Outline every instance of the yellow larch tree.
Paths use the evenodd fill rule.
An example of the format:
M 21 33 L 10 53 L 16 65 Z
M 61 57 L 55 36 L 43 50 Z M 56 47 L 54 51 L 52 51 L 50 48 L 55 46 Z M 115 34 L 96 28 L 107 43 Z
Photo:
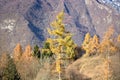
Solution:
M 32 53 L 32 47 L 29 45 L 28 44 L 25 48 L 25 50 L 22 55 L 19 62 L 17 62 L 16 66 L 18 71 L 20 75 L 22 80 L 33 80 L 36 76 L 36 75 L 39 70 L 39 63 L 38 58 L 37 58 L 32 55 L 33 51 Z
M 32 49 L 30 45 L 27 45 L 24 52 L 23 53 L 21 61 L 22 60 L 27 60 L 27 61 L 32 59 L 33 58 L 32 53 Z
M 117 50 L 120 51 L 120 33 L 117 37 L 116 41 L 118 42 L 116 42 Z
M 99 52 L 101 53 L 108 53 L 112 54 L 116 52 L 117 49 L 116 48 L 113 42 L 112 35 L 113 37 L 114 32 L 114 28 L 113 27 L 109 27 L 108 31 L 106 31 L 100 44 L 100 47 Z M 106 55 L 108 54 L 104 54 Z
M 91 50 L 90 54 L 93 55 L 91 54 L 96 54 L 99 48 L 99 39 L 97 35 L 94 35 L 91 41 L 90 40 L 90 45 L 89 46 Z
M 22 48 L 19 42 L 14 49 L 13 58 L 15 62 L 18 62 L 20 59 L 22 55 Z
M 91 39 L 90 33 L 86 33 L 84 40 L 82 44 L 82 49 L 83 49 L 87 52 L 83 55 L 85 56 L 89 56 L 89 54 L 91 50 L 89 45 L 91 45 L 92 37 Z
M 96 54 L 98 50 L 99 46 L 99 39 L 97 35 L 94 35 L 93 38 L 91 37 L 89 33 L 88 32 L 85 36 L 82 46 L 82 49 L 84 49 L 86 53 L 84 54 L 84 58 L 85 57 Z
M 114 45 L 112 37 L 114 33 L 114 28 L 113 27 L 109 27 L 107 31 L 106 31 L 100 44 L 99 53 L 100 53 L 105 56 L 104 57 L 103 59 L 105 60 L 104 65 L 104 69 L 103 70 L 104 74 L 104 78 L 105 80 L 109 80 L 111 76 L 112 72 L 113 71 L 109 68 L 111 68 L 111 64 L 110 55 L 114 53 L 116 53 L 117 50 L 115 45 Z
M 48 32 L 51 36 L 51 38 L 49 38 L 45 41 L 49 43 L 50 43 L 50 49 L 52 52 L 53 53 L 56 55 L 56 70 L 59 74 L 59 80 L 61 80 L 61 76 L 62 70 L 61 66 L 63 58 L 64 59 L 71 59 L 75 57 L 75 53 L 74 50 L 76 46 L 77 45 L 73 42 L 72 37 L 72 35 L 67 31 L 65 29 L 65 25 L 63 23 L 64 16 L 64 12 L 63 11 L 59 13 L 56 18 L 57 18 L 56 20 L 51 23 L 51 25 L 52 29 L 48 29 Z
M 8 57 L 6 53 L 5 53 L 1 55 L 0 58 L 0 67 L 2 68 L 6 68 L 9 60 L 8 61 Z
M 86 48 L 89 43 L 91 38 L 90 33 L 86 33 L 82 46 L 84 48 Z

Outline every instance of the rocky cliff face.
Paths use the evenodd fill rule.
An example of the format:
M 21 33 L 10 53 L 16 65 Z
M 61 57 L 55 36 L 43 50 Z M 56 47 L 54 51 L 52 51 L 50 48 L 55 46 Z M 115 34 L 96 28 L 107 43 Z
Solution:
M 23 0 L 3 0 L 1 1 L 0 2 L 0 46 L 0 53 L 7 51 L 10 53 L 17 43 L 21 43 L 23 46 L 27 44 L 29 44 L 33 45 L 37 44 L 40 46 L 42 46 L 42 42 L 49 36 L 47 32 L 46 28 L 50 27 L 50 22 L 52 22 L 57 14 L 58 13 L 62 10 L 64 10 L 65 14 L 65 18 L 64 22 L 67 30 L 74 34 L 73 38 L 76 44 L 80 45 L 83 39 L 86 32 L 90 32 L 91 35 L 97 34 L 98 35 L 101 37 L 105 31 L 106 31 L 109 26 L 113 25 L 115 29 L 116 35 L 119 33 L 120 33 L 120 1 L 118 0 Z

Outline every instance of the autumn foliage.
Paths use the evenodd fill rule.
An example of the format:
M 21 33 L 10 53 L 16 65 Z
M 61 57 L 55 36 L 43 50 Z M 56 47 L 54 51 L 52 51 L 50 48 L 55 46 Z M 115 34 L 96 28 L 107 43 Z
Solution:
M 23 52 L 22 53 L 22 48 L 20 44 L 18 43 L 14 49 L 14 52 L 13 57 L 15 61 L 15 62 L 19 61 L 21 57 Z
M 106 54 L 104 53 L 109 53 L 109 55 L 115 53 L 116 53 L 117 50 L 115 45 L 114 44 L 112 36 L 113 36 L 114 32 L 114 31 L 113 27 L 109 27 L 108 31 L 106 31 L 100 44 L 100 47 L 99 52 L 103 54 L 103 53 Z
M 94 35 L 93 38 L 91 37 L 89 33 L 88 32 L 85 36 L 85 38 L 82 45 L 82 49 L 84 49 L 86 53 L 85 54 L 84 56 L 88 56 L 96 54 L 98 50 L 99 46 L 99 39 L 97 35 Z
M 14 50 L 13 57 L 17 70 L 19 73 L 22 80 L 33 80 L 37 74 L 39 67 L 39 63 L 36 57 L 34 57 L 32 53 L 33 51 L 31 46 L 29 45 L 26 46 L 24 52 L 22 49 L 21 45 L 18 43 L 15 48 Z
M 84 52 L 86 52 L 84 56 L 88 56 L 96 54 L 100 55 L 98 54 L 102 54 L 109 55 L 107 54 L 108 52 L 110 56 L 111 54 L 112 56 L 112 54 L 117 52 L 117 48 L 115 44 L 114 43 L 114 39 L 112 38 L 114 33 L 114 31 L 113 27 L 109 27 L 108 31 L 106 31 L 101 41 L 99 41 L 99 39 L 97 35 L 94 35 L 92 38 L 89 33 L 86 34 L 84 40 L 82 44 L 82 49 L 86 51 Z M 117 40 L 119 43 L 119 37 L 118 35 Z
M 13 60 L 10 56 L 11 55 L 5 53 L 1 55 L 0 58 L 0 80 L 20 80 L 20 76 L 17 70 Z
M 51 69 L 47 71 L 50 73 L 48 74 L 50 75 L 54 75 L 49 72 L 53 73 L 55 73 L 54 76 L 57 72 L 57 78 L 60 80 L 62 80 L 62 78 L 65 73 L 65 68 L 68 67 L 69 64 L 73 62 L 75 57 L 79 55 L 75 55 L 77 54 L 81 54 L 84 58 L 90 58 L 90 56 L 97 56 L 102 55 L 104 60 L 103 69 L 104 79 L 107 80 L 109 79 L 109 74 L 111 78 L 112 70 L 109 70 L 111 63 L 111 62 L 109 59 L 110 56 L 114 55 L 120 51 L 120 34 L 116 36 L 114 36 L 114 29 L 113 27 L 109 27 L 109 28 L 104 34 L 102 38 L 98 38 L 100 37 L 96 34 L 92 36 L 91 37 L 90 33 L 86 33 L 82 44 L 80 45 L 82 46 L 77 46 L 72 39 L 72 35 L 73 36 L 70 32 L 65 29 L 64 18 L 64 12 L 62 11 L 57 15 L 55 20 L 50 24 L 51 26 L 51 27 L 47 29 L 50 36 L 50 37 L 47 38 L 42 48 L 40 49 L 37 45 L 32 49 L 33 48 L 29 45 L 27 45 L 24 49 L 19 42 L 16 46 L 13 51 L 13 53 L 11 56 L 7 54 L 4 54 L 0 55 L 0 80 L 34 80 L 39 71 L 41 74 L 42 68 L 44 72 L 47 69 Z M 81 70 L 83 69 L 85 65 L 82 65 Z M 80 58 L 82 57 L 78 57 L 76 58 Z M 48 65 L 50 66 L 45 66 Z M 56 72 L 51 72 L 54 71 Z M 46 72 L 42 73 L 43 74 Z
M 59 80 L 61 80 L 62 67 L 64 67 L 60 65 L 62 65 L 62 60 L 67 59 L 73 59 L 75 56 L 75 50 L 74 52 L 76 45 L 72 39 L 72 35 L 70 34 L 71 33 L 65 30 L 65 25 L 63 23 L 64 17 L 64 13 L 63 11 L 59 13 L 56 17 L 57 19 L 51 23 L 51 25 L 52 29 L 49 29 L 48 27 L 48 32 L 52 37 L 47 39 L 46 43 L 47 41 L 50 45 L 50 49 L 54 54 L 56 57 L 56 70 L 59 74 Z

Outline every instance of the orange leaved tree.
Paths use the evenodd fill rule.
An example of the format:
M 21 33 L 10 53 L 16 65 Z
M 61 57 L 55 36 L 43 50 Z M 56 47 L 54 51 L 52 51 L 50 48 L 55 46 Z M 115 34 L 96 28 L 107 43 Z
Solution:
M 16 64 L 18 61 L 19 61 L 22 55 L 23 51 L 22 52 L 22 48 L 19 42 L 14 49 L 13 58 Z
M 103 54 L 104 53 L 106 55 L 109 55 L 115 53 L 117 49 L 116 48 L 113 42 L 112 35 L 113 37 L 114 32 L 114 28 L 113 27 L 109 27 L 108 31 L 106 31 L 100 44 L 100 47 L 99 52 Z M 109 54 L 107 54 L 107 53 L 108 53 Z

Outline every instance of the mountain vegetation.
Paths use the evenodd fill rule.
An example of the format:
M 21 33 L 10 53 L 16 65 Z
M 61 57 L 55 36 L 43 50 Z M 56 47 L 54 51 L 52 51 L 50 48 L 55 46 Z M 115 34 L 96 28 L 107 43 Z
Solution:
M 120 35 L 114 36 L 115 31 L 113 27 L 109 27 L 109 28 L 105 33 L 101 40 L 97 34 L 93 35 L 92 36 L 89 32 L 85 34 L 85 35 L 84 39 L 80 47 L 77 45 L 72 38 L 73 34 L 72 34 L 68 31 L 67 30 L 64 23 L 64 16 L 65 16 L 63 11 L 61 11 L 56 17 L 56 19 L 52 22 L 51 23 L 51 27 L 47 29 L 50 36 L 46 39 L 42 48 L 41 48 L 37 45 L 35 45 L 32 49 L 31 45 L 27 45 L 24 50 L 19 42 L 13 50 L 13 54 L 11 55 L 3 53 L 0 57 L 0 80 L 119 80 L 120 78 L 120 68 L 119 70 L 120 64 L 119 65 L 120 60 Z M 77 55 L 81 53 L 81 56 Z

